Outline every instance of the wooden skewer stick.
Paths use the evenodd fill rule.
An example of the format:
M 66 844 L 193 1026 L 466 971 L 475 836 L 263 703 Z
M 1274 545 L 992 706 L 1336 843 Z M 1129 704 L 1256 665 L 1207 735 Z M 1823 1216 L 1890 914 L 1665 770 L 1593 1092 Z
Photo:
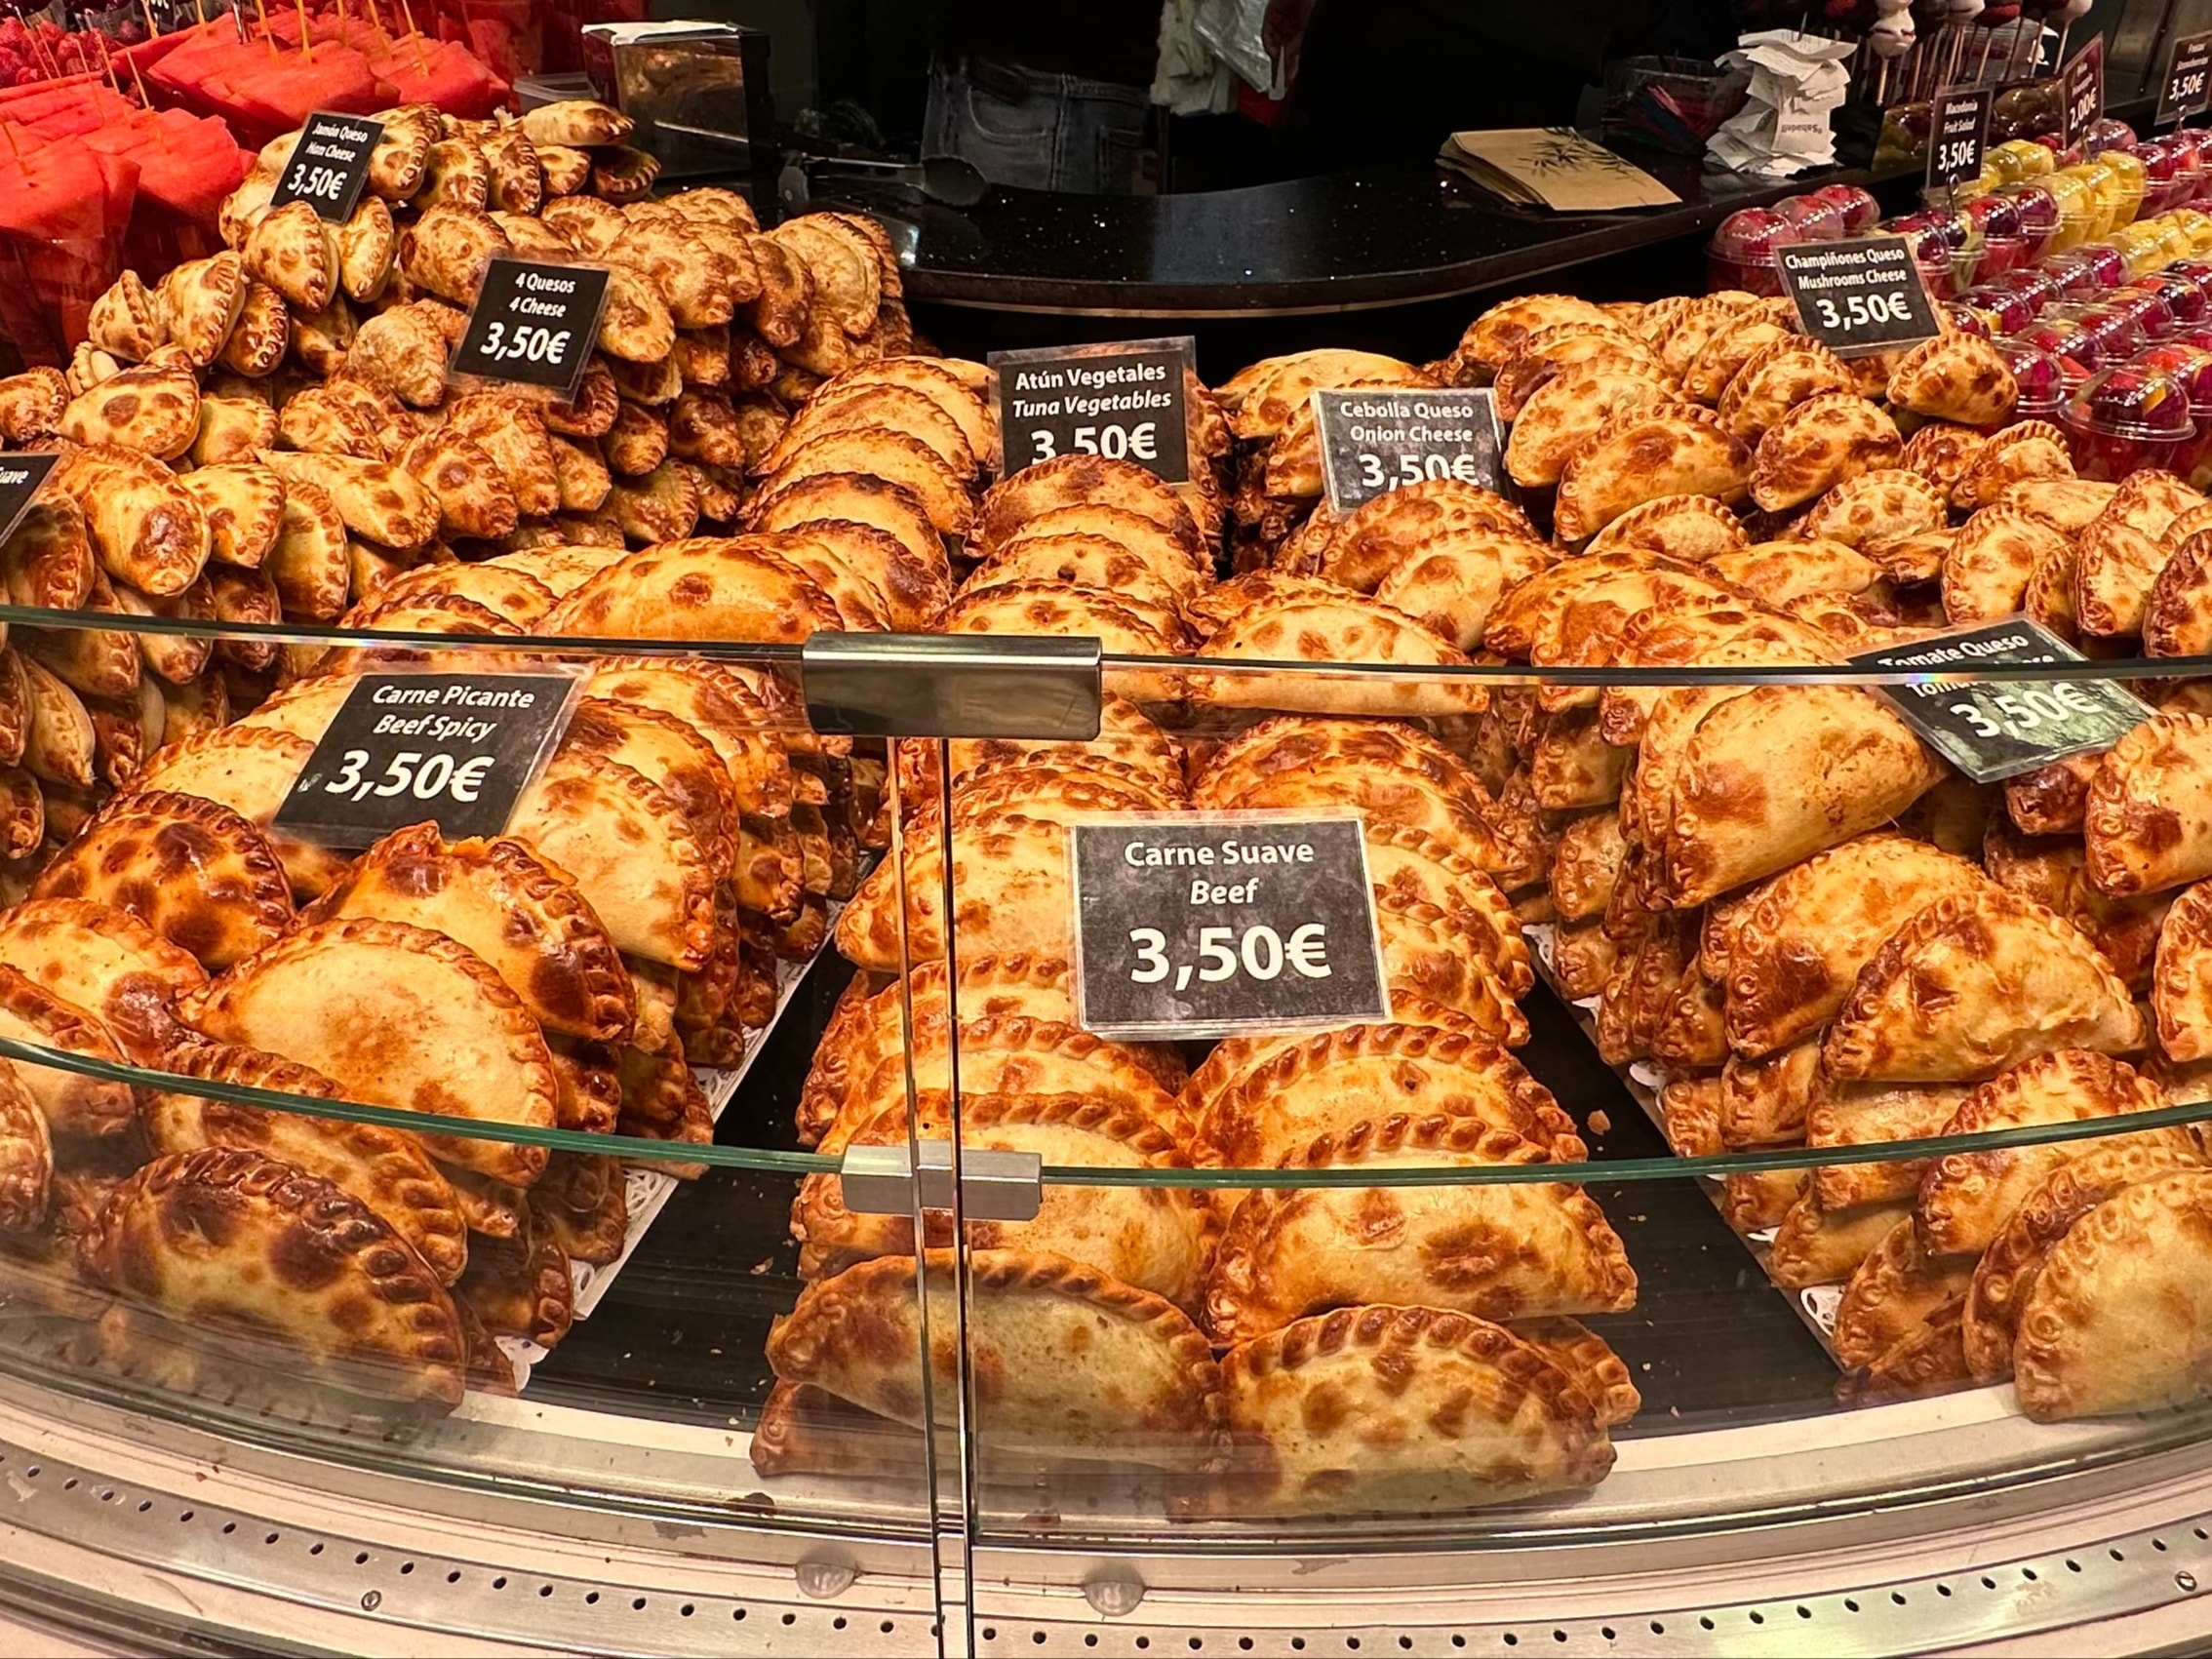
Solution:
M 255 0 L 257 11 L 264 41 L 267 46 L 272 62 L 280 59 L 276 44 L 269 30 L 264 0 Z
M 305 6 L 305 0 L 295 0 L 300 26 L 300 44 L 304 61 L 312 63 L 311 42 Z
M 412 10 L 408 0 L 399 0 L 407 30 L 407 36 L 414 44 L 414 54 L 419 73 L 427 76 L 427 65 L 421 46 L 421 38 L 412 17 Z

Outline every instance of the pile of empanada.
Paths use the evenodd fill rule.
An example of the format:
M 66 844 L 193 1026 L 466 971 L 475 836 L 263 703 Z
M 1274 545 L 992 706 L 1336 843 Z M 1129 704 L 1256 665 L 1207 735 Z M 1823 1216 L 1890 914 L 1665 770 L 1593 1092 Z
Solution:
M 888 861 L 864 879 L 834 935 L 859 971 L 824 1033 L 797 1108 L 801 1142 L 824 1152 L 907 1140 L 910 1063 L 924 1136 L 947 1134 L 956 1040 L 964 1148 L 1036 1152 L 1047 1165 L 1375 1167 L 1376 1186 L 1238 1192 L 1201 1185 L 1090 1189 L 1052 1182 L 1033 1221 L 969 1225 L 978 1271 L 970 1351 L 1015 1386 L 988 1401 L 975 1423 L 989 1481 L 1043 1464 L 1153 1473 L 1175 1513 L 1246 1516 L 1455 1509 L 1596 1483 L 1612 1464 L 1607 1431 L 1638 1403 L 1625 1367 L 1576 1317 L 1631 1308 L 1637 1278 L 1606 1217 L 1572 1182 L 1393 1188 L 1393 1166 L 1545 1163 L 1584 1157 L 1576 1126 L 1512 1054 L 1529 1034 L 1516 1001 L 1534 983 L 1527 949 L 1497 876 L 1521 854 L 1492 828 L 1492 796 L 1467 762 L 1416 723 L 1279 714 L 1196 743 L 1177 739 L 1132 701 L 1111 695 L 1095 742 L 968 741 L 898 747 L 906 881 Z M 1223 1041 L 1193 1070 L 1175 1046 L 1109 1043 L 1075 1026 L 1066 825 L 1093 812 L 1341 806 L 1363 809 L 1393 1023 Z M 850 1211 L 837 1176 L 807 1179 L 791 1212 L 807 1289 L 769 1342 L 778 1381 L 752 1446 L 763 1475 L 827 1474 L 877 1466 L 855 1450 L 923 1427 L 918 1266 L 937 1284 L 951 1218 L 931 1211 L 919 1241 L 909 1219 Z M 1031 521 L 1098 527 L 1029 535 L 1009 504 L 1026 472 L 995 492 L 984 521 L 998 550 L 1118 533 L 1164 564 L 1182 544 L 1136 533 L 1137 508 L 1057 504 L 1040 479 Z M 1386 1417 L 1403 1432 L 1393 1442 L 1368 1431 Z M 941 912 L 948 859 L 956 916 Z
M 429 822 L 394 832 L 355 859 L 276 829 L 273 816 L 352 683 L 344 670 L 298 679 L 240 719 L 157 749 L 73 835 L 0 920 L 0 1033 L 77 1053 L 304 1099 L 332 1097 L 455 1118 L 453 1134 L 412 1133 L 197 1096 L 124 1087 L 35 1067 L 0 1068 L 0 1274 L 10 1314 L 87 1322 L 76 1346 L 91 1363 L 197 1394 L 245 1392 L 265 1367 L 336 1401 L 452 1406 L 465 1387 L 513 1386 L 493 1335 L 551 1347 L 571 1323 L 573 1263 L 612 1263 L 626 1245 L 628 1190 L 620 1160 L 472 1133 L 482 1124 L 699 1144 L 712 1138 L 709 1104 L 693 1067 L 734 1064 L 775 1008 L 777 959 L 811 956 L 858 871 L 860 802 L 839 739 L 779 736 L 791 689 L 765 672 L 676 655 L 593 658 L 566 734 L 498 839 L 446 843 Z M 431 566 L 475 573 L 475 583 L 536 587 L 519 565 Z M 650 1166 L 689 1176 L 699 1165 L 657 1159 Z

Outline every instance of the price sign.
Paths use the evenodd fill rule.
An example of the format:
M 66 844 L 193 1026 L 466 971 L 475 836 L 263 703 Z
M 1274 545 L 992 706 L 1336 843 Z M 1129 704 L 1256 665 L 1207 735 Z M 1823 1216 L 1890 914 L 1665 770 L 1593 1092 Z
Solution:
M 1777 250 L 1778 271 L 1807 334 L 1841 356 L 1848 357 L 1918 342 L 1939 334 L 1936 317 L 1919 271 L 1903 238 L 1886 235 L 1851 240 L 1788 246 Z
M 1412 483 L 1452 478 L 1505 493 L 1499 460 L 1502 449 L 1493 396 L 1488 388 L 1428 391 L 1375 390 L 1316 390 L 1313 401 L 1329 505 L 1340 515 L 1369 499 Z
M 581 378 L 606 299 L 609 278 L 605 267 L 508 258 L 493 258 L 452 365 L 452 373 L 553 388 L 564 399 L 573 398 Z
M 1992 98 L 1989 88 L 1956 88 L 1941 91 L 1932 102 L 1926 183 L 1932 189 L 1949 189 L 1979 177 L 1983 169 Z
M 48 476 L 61 457 L 57 453 L 0 454 L 0 541 L 5 541 L 38 494 Z
M 1186 376 L 1195 359 L 1195 342 L 1189 336 L 1101 345 L 990 353 L 989 362 L 998 378 L 1000 421 L 1007 475 L 1062 455 L 1087 454 L 1142 465 L 1167 484 L 1188 482 Z
M 276 208 L 296 200 L 306 200 L 324 221 L 341 222 L 351 217 L 366 182 L 371 155 L 383 134 L 383 123 L 362 116 L 317 111 L 309 117 L 291 152 L 270 202 Z
M 1988 682 L 1953 678 L 1985 666 L 2082 660 L 2080 654 L 2032 620 L 2019 617 L 1971 630 L 1854 655 L 1852 664 L 1916 675 L 1908 684 L 1876 688 L 1930 746 L 1976 782 L 1992 782 L 2018 775 L 2071 755 L 2106 749 L 2150 716 L 2151 710 L 2118 683 L 2102 680 Z
M 2076 146 L 2105 114 L 2104 42 L 2101 35 L 2093 35 L 2062 69 L 2060 79 L 2062 105 L 2062 143 L 2069 148 Z
M 564 729 L 580 680 L 573 675 L 555 673 L 379 672 L 357 680 L 274 817 L 275 825 L 336 848 L 366 847 L 396 829 L 433 819 L 445 837 L 497 836 L 504 830 L 516 801 Z
M 1203 1037 L 1389 1019 L 1363 837 L 1357 814 L 1229 813 L 1127 814 L 1070 826 L 1071 880 L 1077 902 L 1076 992 L 1079 1026 L 1122 1037 Z
M 2177 37 L 2170 50 L 2167 70 L 2156 109 L 2154 126 L 2174 125 L 2212 106 L 2212 31 Z

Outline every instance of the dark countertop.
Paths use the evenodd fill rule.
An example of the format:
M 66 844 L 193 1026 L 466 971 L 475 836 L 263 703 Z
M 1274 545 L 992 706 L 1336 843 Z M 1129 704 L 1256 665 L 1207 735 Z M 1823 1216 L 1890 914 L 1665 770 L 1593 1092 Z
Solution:
M 1634 159 L 1683 198 L 1679 206 L 1627 213 L 1569 216 L 1518 211 L 1431 164 L 1394 165 L 1223 191 L 1133 197 L 1069 196 L 999 188 L 971 210 L 947 209 L 893 190 L 840 191 L 855 204 L 899 222 L 910 297 L 939 304 L 1067 314 L 1234 317 L 1327 312 L 1412 303 L 1470 293 L 1676 238 L 1702 236 L 1729 213 L 1829 182 L 1868 183 L 1865 170 L 1836 169 L 1779 181 L 1705 171 L 1697 161 L 1639 153 Z M 831 191 L 817 183 L 816 203 L 825 205 Z

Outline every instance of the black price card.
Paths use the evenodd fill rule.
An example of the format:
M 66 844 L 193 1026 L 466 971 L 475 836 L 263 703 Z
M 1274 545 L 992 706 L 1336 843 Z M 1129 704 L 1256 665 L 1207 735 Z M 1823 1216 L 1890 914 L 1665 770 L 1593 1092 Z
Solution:
M 1777 250 L 1778 272 L 1807 334 L 1840 356 L 1849 357 L 1919 342 L 1940 333 L 1936 316 L 1919 270 L 1905 240 L 1892 234 L 1859 239 L 1787 246 Z
M 276 208 L 299 199 L 308 202 L 323 220 L 341 223 L 351 217 L 366 182 L 371 155 L 383 134 L 383 123 L 363 116 L 318 111 L 310 115 L 291 152 L 270 202 Z
M 1983 170 L 1992 99 L 1990 88 L 1946 88 L 1933 99 L 1925 183 L 1932 189 L 1949 189 L 1978 178 Z
M 1390 1018 L 1363 833 L 1357 814 L 1231 813 L 1131 814 L 1070 825 L 1071 879 L 1077 905 L 1076 990 L 1079 1026 L 1094 1032 L 1129 1037 L 1217 1037 L 1244 1031 L 1323 1027 Z
M 1907 684 L 1875 688 L 1933 749 L 1978 784 L 2009 778 L 2072 755 L 2107 749 L 2153 712 L 2118 683 L 2105 680 L 1988 682 L 1954 678 L 1987 666 L 2082 660 L 2079 654 L 2031 619 L 2018 617 L 1969 630 L 1855 655 L 1853 665 L 1915 675 Z
M 60 458 L 59 453 L 0 454 L 0 541 L 4 541 L 37 495 L 50 473 Z
M 1455 479 L 1504 493 L 1500 461 L 1502 448 L 1493 396 L 1489 388 L 1424 391 L 1396 389 L 1318 390 L 1312 394 L 1329 505 L 1339 515 L 1394 489 L 1430 480 Z
M 365 674 L 356 682 L 274 817 L 275 826 L 337 848 L 367 847 L 393 830 L 433 819 L 448 839 L 498 835 L 566 725 L 580 680 L 562 673 L 385 672 Z
M 602 266 L 502 258 L 493 258 L 450 370 L 455 375 L 474 375 L 551 388 L 565 400 L 572 398 L 580 382 L 606 299 L 610 273 Z
M 1005 475 L 1065 454 L 1087 454 L 1140 464 L 1166 483 L 1188 482 L 1186 376 L 1195 360 L 1195 339 L 1182 336 L 1094 345 L 990 353 L 989 362 L 997 376 Z
M 2156 108 L 2154 126 L 2175 125 L 2212 106 L 2212 31 L 2176 37 L 2170 50 L 2167 70 Z
M 2063 144 L 2070 149 L 2078 144 L 2105 115 L 2105 76 L 2104 42 L 2101 35 L 2093 35 L 2062 69 L 2060 77 Z

